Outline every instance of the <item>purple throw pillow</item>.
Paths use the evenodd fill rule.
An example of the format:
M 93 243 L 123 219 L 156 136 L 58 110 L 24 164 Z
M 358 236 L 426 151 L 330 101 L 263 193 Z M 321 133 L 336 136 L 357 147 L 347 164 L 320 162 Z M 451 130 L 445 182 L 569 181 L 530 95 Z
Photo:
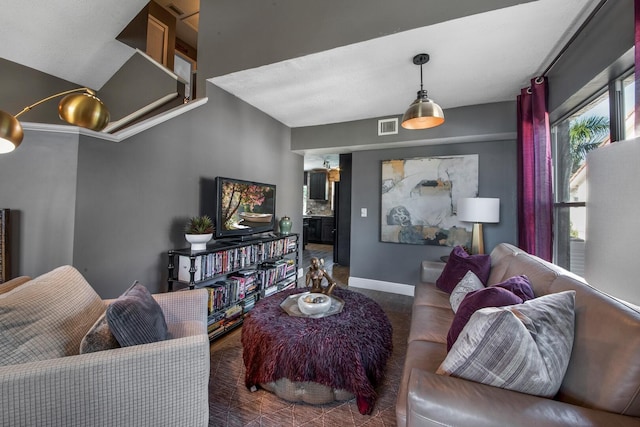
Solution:
M 535 298 L 535 297 L 530 281 L 526 275 L 521 275 L 517 276 L 514 276 L 500 283 L 491 286 L 500 287 L 506 289 L 510 291 L 519 297 L 524 301 L 530 300 Z
M 464 249 L 460 246 L 456 246 L 452 251 L 442 273 L 436 282 L 436 286 L 441 290 L 450 294 L 467 272 L 471 271 L 479 278 L 483 285 L 487 284 L 491 268 L 491 259 L 489 255 L 468 255 Z
M 469 292 L 461 302 L 455 315 L 447 336 L 447 351 L 449 351 L 455 342 L 474 312 L 480 309 L 488 307 L 500 307 L 524 303 L 522 299 L 513 293 L 501 287 L 488 287 L 478 290 Z

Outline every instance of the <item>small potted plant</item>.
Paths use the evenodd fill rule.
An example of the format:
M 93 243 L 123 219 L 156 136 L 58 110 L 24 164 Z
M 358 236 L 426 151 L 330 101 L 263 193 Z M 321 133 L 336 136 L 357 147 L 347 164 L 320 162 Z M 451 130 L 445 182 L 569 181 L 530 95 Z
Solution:
M 206 244 L 212 238 L 214 230 L 214 225 L 212 219 L 206 215 L 201 216 L 190 217 L 185 226 L 185 238 L 191 245 L 191 251 L 197 251 L 206 250 Z

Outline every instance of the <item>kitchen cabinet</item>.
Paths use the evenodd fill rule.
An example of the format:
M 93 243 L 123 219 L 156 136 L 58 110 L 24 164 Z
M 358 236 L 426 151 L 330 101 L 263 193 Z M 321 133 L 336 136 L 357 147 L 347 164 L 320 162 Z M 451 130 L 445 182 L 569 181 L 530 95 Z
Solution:
M 308 222 L 308 242 L 313 243 L 321 243 L 321 217 L 313 217 L 306 219 Z
M 312 216 L 303 220 L 308 224 L 307 229 L 307 236 L 308 242 L 312 243 L 333 244 L 334 232 L 334 216 Z
M 327 171 L 309 171 L 309 199 L 314 200 L 327 200 Z
M 334 236 L 334 217 L 321 217 L 321 239 L 322 243 L 329 244 L 333 244 Z

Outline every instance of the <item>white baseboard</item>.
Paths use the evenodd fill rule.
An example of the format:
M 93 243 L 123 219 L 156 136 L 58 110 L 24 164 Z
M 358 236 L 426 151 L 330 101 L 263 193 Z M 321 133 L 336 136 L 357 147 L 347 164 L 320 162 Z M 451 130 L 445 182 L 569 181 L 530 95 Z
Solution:
M 374 290 L 410 296 L 414 296 L 414 291 L 415 287 L 411 285 L 396 283 L 356 277 L 349 277 L 348 286 L 357 288 L 361 288 Z

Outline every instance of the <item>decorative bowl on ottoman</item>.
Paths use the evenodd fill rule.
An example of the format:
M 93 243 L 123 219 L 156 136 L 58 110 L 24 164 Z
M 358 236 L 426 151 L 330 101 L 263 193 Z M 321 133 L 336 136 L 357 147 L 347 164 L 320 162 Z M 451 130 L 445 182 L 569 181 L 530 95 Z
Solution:
M 331 297 L 321 293 L 314 293 L 304 292 L 298 299 L 298 306 L 300 310 L 303 314 L 309 315 L 320 314 L 325 312 L 329 310 L 331 306 Z

